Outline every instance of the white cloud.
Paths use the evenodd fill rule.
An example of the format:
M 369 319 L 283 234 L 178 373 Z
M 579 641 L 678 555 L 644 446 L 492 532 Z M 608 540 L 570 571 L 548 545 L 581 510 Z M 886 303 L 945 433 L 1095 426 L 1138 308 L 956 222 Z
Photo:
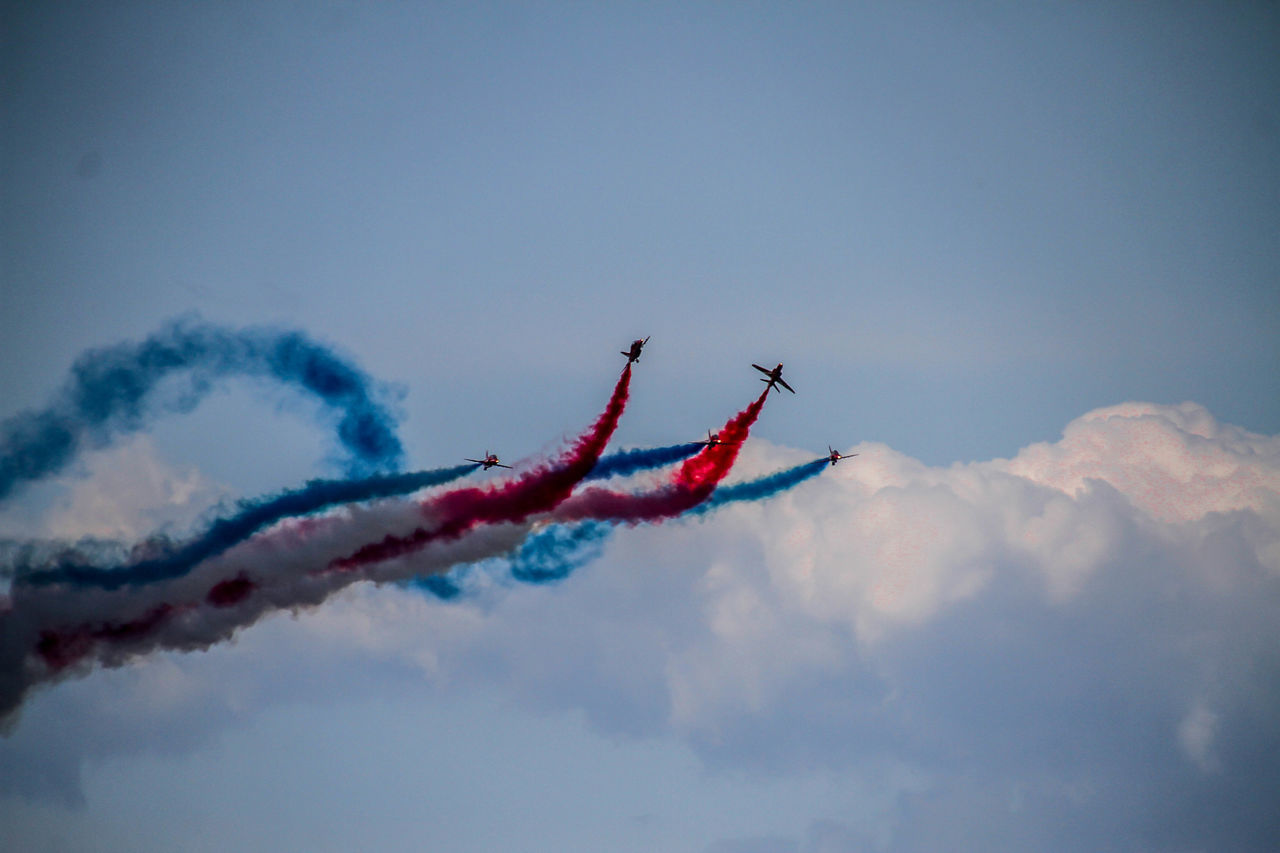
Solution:
M 1132 404 L 1092 412 L 1069 424 L 1060 442 L 1028 448 L 1011 459 L 933 469 L 879 444 L 855 447 L 861 455 L 788 494 L 760 504 L 728 507 L 704 521 L 618 532 L 602 560 L 554 591 L 516 592 L 481 606 L 463 602 L 470 619 L 424 629 L 438 676 L 491 679 L 541 705 L 580 708 L 603 729 L 678 734 L 715 762 L 783 767 L 858 766 L 883 757 L 910 760 L 938 779 L 934 796 L 904 799 L 902 815 L 946 825 L 998 787 L 1006 825 L 993 835 L 974 834 L 974 848 L 1043 838 L 1029 828 L 1037 821 L 1085 822 L 1098 809 L 1136 833 L 1163 797 L 1186 808 L 1175 828 L 1191 833 L 1207 768 L 1225 791 L 1280 777 L 1277 763 L 1250 764 L 1242 756 L 1276 743 L 1257 723 L 1280 715 L 1280 684 L 1255 676 L 1280 657 L 1276 553 L 1280 527 L 1280 440 L 1217 423 L 1201 406 Z M 1227 807 L 1239 824 L 1195 830 L 1229 842 L 1265 828 L 1253 799 L 1238 796 Z M 757 443 L 742 463 L 754 474 L 796 462 L 795 453 Z M 962 772 L 973 772 L 979 788 L 954 784 Z
M 1214 751 L 1213 742 L 1218 722 L 1218 716 L 1203 703 L 1197 703 L 1182 720 L 1178 727 L 1178 742 L 1189 758 L 1201 769 L 1206 772 L 1212 772 L 1220 767 Z
M 1005 466 L 1010 473 L 1077 495 L 1086 488 L 1090 479 L 1099 479 L 1113 486 L 1144 512 L 1163 522 L 1191 521 L 1212 513 L 1246 509 L 1271 515 L 1280 512 L 1280 437 L 1260 436 L 1230 425 L 1219 424 L 1205 408 L 1192 402 L 1170 407 L 1141 403 L 1128 403 L 1092 411 L 1068 425 L 1059 443 L 1028 446 Z
M 293 653 L 310 660 L 383 662 L 411 668 L 437 684 L 495 684 L 532 707 L 581 710 L 595 727 L 610 733 L 678 736 L 716 765 L 767 767 L 782 773 L 902 765 L 927 783 L 897 801 L 886 849 L 933 849 L 950 837 L 956 849 L 1027 849 L 1076 831 L 1079 849 L 1125 837 L 1137 846 L 1260 849 L 1280 831 L 1261 792 L 1280 786 L 1275 719 L 1280 718 L 1280 627 L 1274 617 L 1280 598 L 1280 440 L 1219 424 L 1201 407 L 1128 404 L 1089 413 L 1068 425 L 1060 442 L 1029 447 L 1011 459 L 932 468 L 881 445 L 862 444 L 858 457 L 769 502 L 728 506 L 705 518 L 617 531 L 601 560 L 554 587 L 483 586 L 459 603 L 442 603 L 395 588 L 359 584 L 292 626 Z M 753 441 L 744 451 L 739 478 L 805 461 L 805 455 Z M 852 827 L 808 840 L 816 850 L 866 834 Z M 194 686 L 162 677 L 149 690 L 161 698 Z M 987 815 L 985 829 L 962 828 L 975 812 Z M 221 656 L 252 668 L 254 657 Z
M 59 491 L 35 518 L 28 507 L 5 508 L 8 519 L 0 517 L 7 534 L 26 539 L 40 537 L 72 541 L 87 537 L 117 540 L 136 540 L 165 528 L 183 530 L 228 494 L 226 488 L 208 479 L 195 466 L 174 466 L 161 458 L 152 440 L 144 435 L 134 435 L 108 448 L 84 454 L 73 474 L 57 476 L 51 486 Z M 19 513 L 25 516 L 20 524 L 15 516 Z

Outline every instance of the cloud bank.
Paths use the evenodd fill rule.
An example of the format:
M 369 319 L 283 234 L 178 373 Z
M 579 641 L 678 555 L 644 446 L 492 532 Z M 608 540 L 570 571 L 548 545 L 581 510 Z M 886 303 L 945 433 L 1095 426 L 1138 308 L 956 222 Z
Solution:
M 410 668 L 437 684 L 498 686 L 532 708 L 580 711 L 597 729 L 616 735 L 678 737 L 714 767 L 890 779 L 896 794 L 874 823 L 823 812 L 788 837 L 724 842 L 788 850 L 1271 850 L 1280 842 L 1273 793 L 1280 783 L 1280 440 L 1217 422 L 1202 406 L 1131 404 L 1092 411 L 1067 425 L 1062 437 L 1001 459 L 936 469 L 877 443 L 850 448 L 861 455 L 767 502 L 729 505 L 696 519 L 616 530 L 598 559 L 556 584 L 512 587 L 497 579 L 450 602 L 366 583 L 288 627 L 304 637 L 292 646 L 306 667 L 341 667 L 359 659 Z M 0 745 L 3 765 L 18 760 L 50 789 L 67 784 L 70 747 L 63 743 L 42 768 L 35 725 Z M 753 441 L 742 449 L 740 480 L 806 461 L 806 454 Z M 246 654 L 242 672 L 216 671 L 230 686 L 186 685 L 203 709 L 254 682 L 254 658 Z M 183 703 L 147 704 L 147 679 L 138 675 L 139 714 L 180 714 Z M 196 658 L 168 655 L 147 666 L 203 672 Z M 278 621 L 249 632 L 281 630 Z
M 329 632 L 360 611 L 383 629 L 434 678 L 502 684 L 538 707 L 582 710 L 602 731 L 682 737 L 713 765 L 785 772 L 874 772 L 886 766 L 906 766 L 914 778 L 875 832 L 826 814 L 796 831 L 792 849 L 866 850 L 875 835 L 892 850 L 1273 849 L 1280 838 L 1271 795 L 1280 781 L 1280 451 L 1280 440 L 1219 423 L 1200 405 L 1126 404 L 1090 412 L 1068 425 L 1060 441 L 1029 446 L 1012 458 L 935 469 L 878 444 L 859 445 L 859 458 L 766 503 L 726 507 L 699 522 L 617 531 L 592 569 L 581 569 L 556 589 L 503 594 L 484 604 L 403 603 L 377 594 L 320 618 Z M 757 444 L 743 454 L 747 471 L 772 470 L 798 454 Z

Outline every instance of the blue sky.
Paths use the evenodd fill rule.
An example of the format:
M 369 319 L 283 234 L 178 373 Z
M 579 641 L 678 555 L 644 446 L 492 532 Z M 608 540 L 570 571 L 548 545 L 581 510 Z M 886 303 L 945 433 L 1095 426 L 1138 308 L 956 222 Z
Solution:
M 395 388 L 410 467 L 448 466 L 488 448 L 510 461 L 546 450 L 596 416 L 631 338 L 651 335 L 617 439 L 630 447 L 691 441 L 759 393 L 748 364 L 783 362 L 798 396 L 770 399 L 743 460 L 744 476 L 859 444 L 863 454 L 775 503 L 725 510 L 705 522 L 619 532 L 600 560 L 554 588 L 483 586 L 459 603 L 432 602 L 399 589 L 353 589 L 316 611 L 272 618 L 205 654 L 167 654 L 37 691 L 0 747 L 0 815 L 32 849 L 422 849 L 656 849 L 724 852 L 962 849 L 1268 849 L 1280 832 L 1249 799 L 1280 774 L 1274 762 L 1244 762 L 1277 712 L 1276 633 L 1262 616 L 1277 603 L 1276 437 L 1280 422 L 1280 14 L 1271 4 L 386 4 L 4 4 L 0 32 L 0 418 L 46 404 L 84 348 L 144 337 L 175 316 L 303 328 Z M 336 475 L 332 443 L 306 401 L 234 381 L 202 403 L 0 504 L 0 532 L 10 536 L 145 535 L 157 524 L 186 524 L 210 503 Z M 1202 827 L 1154 816 L 1159 803 L 1179 803 Z M 1130 401 L 1154 405 L 1089 420 L 1086 413 Z

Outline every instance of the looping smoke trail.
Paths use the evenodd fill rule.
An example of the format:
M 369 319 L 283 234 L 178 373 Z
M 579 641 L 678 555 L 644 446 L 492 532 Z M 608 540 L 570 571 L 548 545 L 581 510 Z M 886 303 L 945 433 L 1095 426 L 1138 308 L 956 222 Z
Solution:
M 0 611 L 0 719 L 16 709 L 31 686 L 98 663 L 115 665 L 162 648 L 182 650 L 205 648 L 275 610 L 318 605 L 336 591 L 358 581 L 393 582 L 417 575 L 441 575 L 450 568 L 512 552 L 529 537 L 529 516 L 551 512 L 596 465 L 626 406 L 631 372 L 629 365 L 620 376 L 605 412 L 562 456 L 499 487 L 453 490 L 421 504 L 346 505 L 338 514 L 287 519 L 269 531 L 237 542 L 163 584 L 130 588 L 79 588 L 68 584 L 16 585 L 6 610 Z M 707 447 L 675 471 L 673 489 L 702 498 L 726 474 L 764 401 L 764 395 L 732 420 L 721 433 L 730 444 Z M 525 550 L 529 560 L 516 574 L 527 582 L 548 582 L 573 568 L 552 569 L 536 563 L 538 545 L 550 542 L 549 550 L 572 547 L 586 559 L 607 528 L 551 533 Z M 370 529 L 389 529 L 410 520 L 408 513 L 420 521 L 425 514 L 433 526 L 352 550 L 360 542 L 368 543 Z M 449 585 L 440 583 L 435 594 L 453 595 Z M 324 565 L 344 571 L 316 570 Z
M 35 569 L 28 564 L 17 566 L 15 584 L 37 586 L 60 583 L 111 590 L 126 586 L 138 586 L 179 577 L 201 562 L 218 555 L 257 532 L 285 518 L 307 515 L 334 506 L 403 495 L 425 488 L 445 484 L 477 469 L 478 464 L 469 463 L 448 468 L 394 475 L 383 475 L 354 480 L 313 480 L 301 488 L 270 497 L 242 503 L 240 511 L 234 515 L 213 521 L 206 532 L 177 547 L 169 546 L 168 552 L 121 565 L 104 565 L 87 562 L 73 551 L 55 557 L 52 566 Z M 168 544 L 153 541 L 141 544 L 138 548 L 153 551 Z
M 433 528 L 419 527 L 407 536 L 387 536 L 383 540 L 364 546 L 349 556 L 332 561 L 328 567 L 333 570 L 350 571 L 369 564 L 410 554 L 435 541 L 457 538 L 478 525 L 523 521 L 532 515 L 549 511 L 568 498 L 573 488 L 595 467 L 625 408 L 629 393 L 631 367 L 629 362 L 618 381 L 607 407 L 590 429 L 558 458 L 498 487 L 458 489 L 433 498 L 423 506 L 423 512 L 437 521 Z
M 443 573 L 450 567 L 508 553 L 527 537 L 529 524 L 519 522 L 528 515 L 554 507 L 594 467 L 617 426 L 628 396 L 631 371 L 628 365 L 620 377 L 603 414 L 561 457 L 496 489 L 457 489 L 425 504 L 445 522 L 440 528 L 403 539 L 412 547 L 398 547 L 395 560 L 376 559 L 342 572 L 323 570 L 369 538 L 369 530 L 397 525 L 407 512 L 421 525 L 424 507 L 411 504 L 364 508 L 349 505 L 339 514 L 292 519 L 200 563 L 191 571 L 164 584 L 113 590 L 54 585 L 14 587 L 8 606 L 0 611 L 0 720 L 16 709 L 31 686 L 98 663 L 114 665 L 161 648 L 184 650 L 206 648 L 272 611 L 320 604 L 336 591 L 360 580 L 398 581 L 414 575 Z
M 55 474 L 71 461 L 84 443 L 103 446 L 116 434 L 137 431 L 158 413 L 190 411 L 211 389 L 215 379 L 234 374 L 271 379 L 311 394 L 339 415 L 337 430 L 339 441 L 349 455 L 349 474 L 396 470 L 402 464 L 403 450 L 394 432 L 395 417 L 374 398 L 384 395 L 362 371 L 301 332 L 258 328 L 232 330 L 189 319 L 175 321 L 139 343 L 128 342 L 86 351 L 75 360 L 65 385 L 46 409 L 22 412 L 0 422 L 0 500 L 22 484 Z M 158 401 L 154 392 L 161 381 L 179 374 L 187 381 L 177 394 Z

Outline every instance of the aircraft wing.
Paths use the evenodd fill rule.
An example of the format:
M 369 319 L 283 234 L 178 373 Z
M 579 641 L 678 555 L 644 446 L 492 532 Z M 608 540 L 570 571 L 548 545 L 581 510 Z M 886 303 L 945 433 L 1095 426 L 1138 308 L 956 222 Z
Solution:
M 767 375 L 771 375 L 771 370 L 765 368 L 753 363 L 752 366 L 756 369 Z
M 783 387 L 789 391 L 794 394 L 795 393 L 794 389 L 789 386 L 785 381 L 780 378 L 774 380 Z

